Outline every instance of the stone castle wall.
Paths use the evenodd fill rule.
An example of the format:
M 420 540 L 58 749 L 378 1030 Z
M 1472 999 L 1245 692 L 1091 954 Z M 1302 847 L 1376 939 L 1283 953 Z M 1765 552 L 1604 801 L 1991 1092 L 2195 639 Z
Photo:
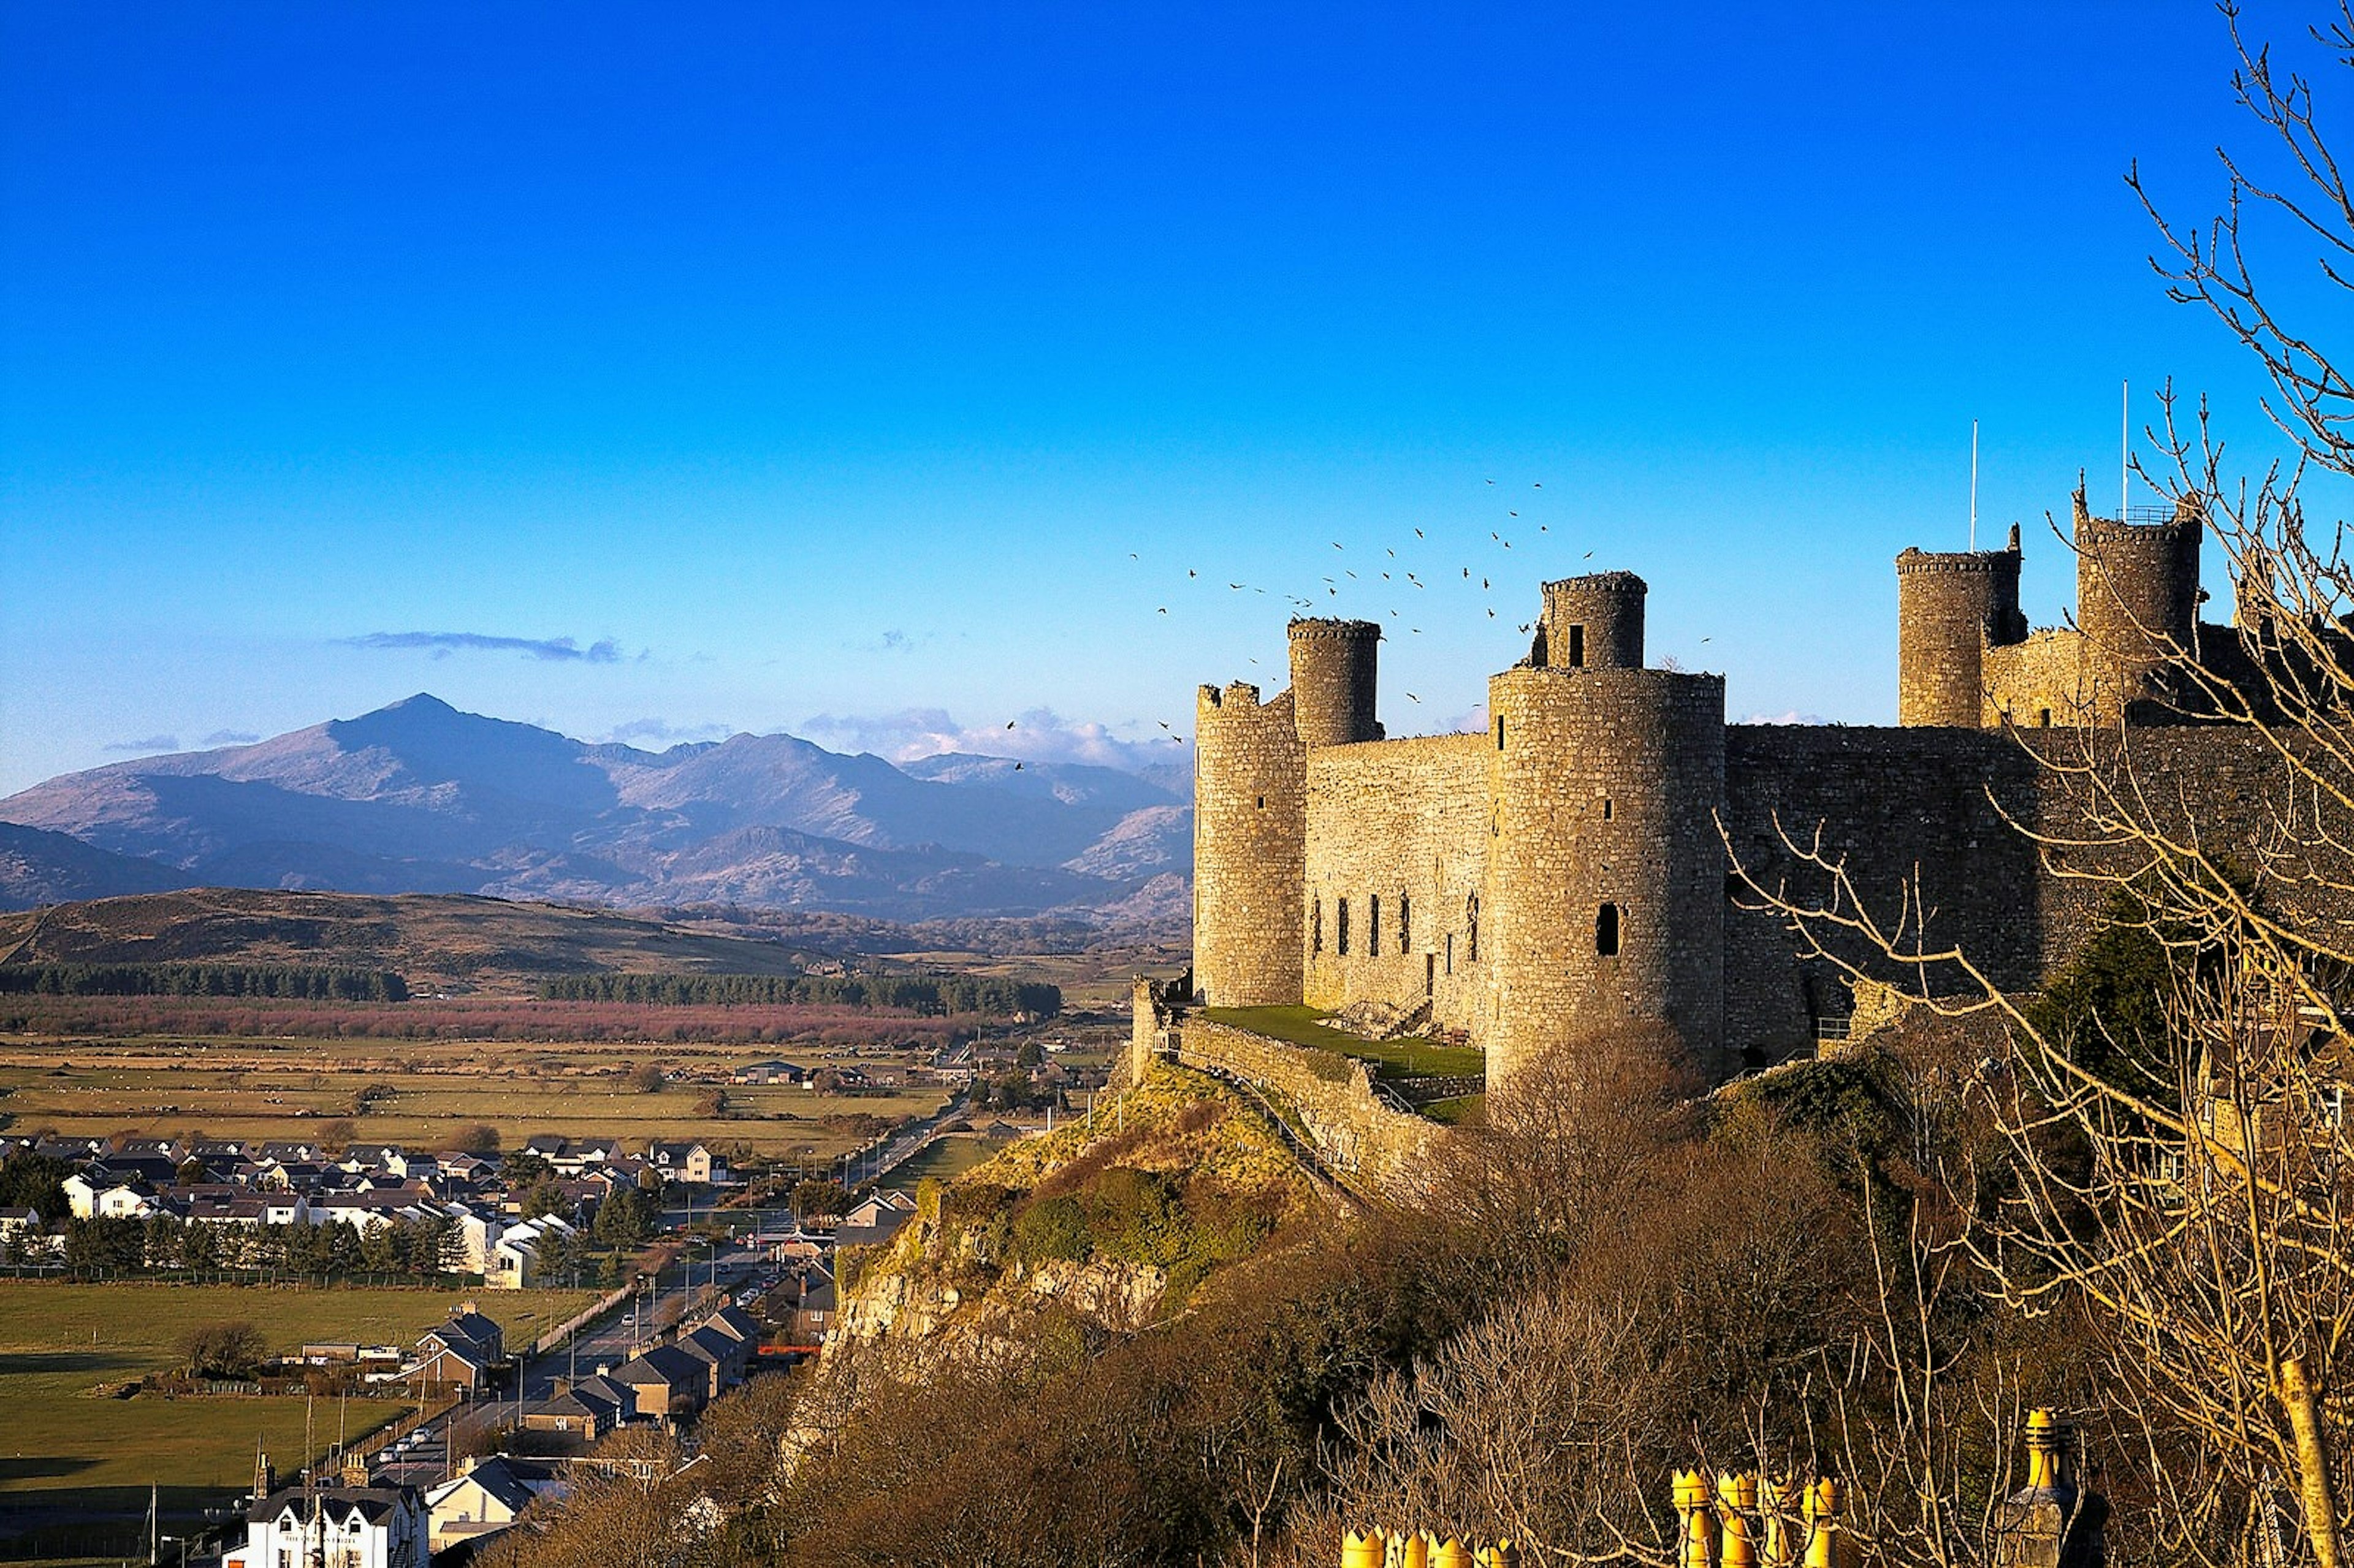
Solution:
M 2094 928 L 2106 885 L 2070 878 L 2064 872 L 2127 873 L 2131 867 L 2086 842 L 2105 836 L 2088 810 L 2084 768 L 2099 779 L 2128 766 L 2144 801 L 2170 831 L 2196 821 L 2210 851 L 2274 873 L 2274 906 L 2327 930 L 2354 932 L 2354 895 L 2299 886 L 2295 866 L 2279 861 L 2274 824 L 2280 814 L 2311 822 L 2316 805 L 2292 789 L 2289 768 L 2261 736 L 2237 727 L 2182 726 L 2124 730 L 1976 731 L 1859 727 L 1736 726 L 1728 733 L 1724 821 L 1734 856 L 1765 884 L 1805 895 L 1826 885 L 1782 847 L 1775 822 L 1802 844 L 1819 840 L 1826 857 L 1845 862 L 1868 910 L 1915 951 L 1964 950 L 1995 985 L 2029 991 L 2077 953 Z M 1727 1037 L 1756 1059 L 1774 1060 L 1814 1038 L 1816 1020 L 1847 1012 L 1846 988 L 1829 963 L 1797 959 L 1794 936 L 1777 917 L 1738 907 L 1747 895 L 1729 884 L 1724 988 Z M 1847 955 L 1912 994 L 1969 989 L 1950 965 L 1929 964 L 1908 973 L 1869 959 L 1862 944 L 1850 940 Z M 2053 867 L 2014 822 L 2057 843 Z
M 2013 643 L 2026 633 L 2019 610 L 2020 555 L 2015 545 L 2005 551 L 1933 554 L 1910 548 L 1897 557 L 1899 637 L 1899 723 L 1903 726 L 1975 727 L 1980 723 L 1984 653 L 1991 645 Z
M 2080 630 L 2065 627 L 2037 630 L 2017 644 L 1983 650 L 1982 677 L 1985 687 L 1978 723 L 1985 727 L 1998 727 L 2006 720 L 2024 727 L 2081 725 L 2090 713 L 2084 674 L 2085 641 Z
M 1416 1186 L 1435 1157 L 1446 1129 L 1424 1118 L 1391 1107 L 1378 1097 L 1363 1063 L 1330 1053 L 1277 1041 L 1187 1015 L 1169 1023 L 1182 1065 L 1235 1078 L 1257 1086 L 1296 1111 L 1324 1164 L 1362 1191 L 1385 1191 Z
M 1637 669 L 1519 669 L 1490 677 L 1488 794 L 1495 813 L 1485 911 L 1497 1018 L 1484 1036 L 1492 1082 L 1582 1034 L 1631 1025 L 1664 1032 L 1693 1064 L 1711 1073 L 1722 1067 L 1723 857 L 1714 819 L 1723 789 L 1725 729 L 1722 677 Z
M 1194 968 L 1198 989 L 1213 1004 L 1233 1006 L 1295 1004 L 1302 995 L 1299 897 L 1305 851 L 1305 755 L 1296 729 L 1290 692 L 1261 704 L 1256 687 L 1238 683 L 1223 690 L 1204 685 L 1197 694 L 1194 874 Z
M 1478 1031 L 1486 1023 L 1484 976 L 1473 955 L 1472 927 L 1487 867 L 1490 820 L 1483 735 L 1454 735 L 1372 743 L 1313 752 L 1308 761 L 1305 1001 L 1326 1010 L 1366 999 L 1410 1011 L 1428 1000 L 1439 1027 Z M 1347 907 L 1347 951 L 1341 951 L 1342 904 Z

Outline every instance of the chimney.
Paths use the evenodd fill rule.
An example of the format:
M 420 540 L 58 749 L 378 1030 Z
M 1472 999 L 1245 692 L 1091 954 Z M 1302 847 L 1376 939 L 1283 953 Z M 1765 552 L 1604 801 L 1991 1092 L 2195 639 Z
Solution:
M 2075 1474 L 2074 1429 L 2046 1408 L 2030 1413 L 2026 1435 L 2029 1455 L 2028 1484 L 1996 1508 L 1993 1561 L 1997 1568 L 2102 1568 L 2105 1562 L 2105 1525 L 2109 1508 L 2104 1496 L 2080 1489 Z

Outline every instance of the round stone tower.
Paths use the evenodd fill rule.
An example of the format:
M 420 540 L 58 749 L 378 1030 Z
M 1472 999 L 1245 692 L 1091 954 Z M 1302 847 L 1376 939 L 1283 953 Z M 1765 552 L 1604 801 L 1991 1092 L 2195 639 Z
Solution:
M 1493 820 L 1484 906 L 1492 949 L 1495 1020 L 1486 1045 L 1491 1090 L 1553 1048 L 1629 1029 L 1712 1075 L 1723 1069 L 1724 858 L 1714 816 L 1724 780 L 1724 686 L 1721 676 L 1623 668 L 1569 670 L 1521 667 L 1490 677 L 1488 749 Z
M 2195 648 L 2202 523 L 2196 499 L 2186 498 L 2172 509 L 2145 508 L 2118 520 L 2093 517 L 2081 487 L 2074 495 L 2074 541 L 2078 555 L 2077 622 L 2085 639 L 2084 674 L 2095 717 L 2111 723 L 2126 715 L 2136 702 L 2168 698 L 2166 668 L 2170 648 L 2190 652 Z
M 1293 710 L 1300 742 L 1310 749 L 1382 738 L 1383 730 L 1376 718 L 1378 647 L 1383 633 L 1378 623 L 1364 620 L 1295 619 L 1288 624 Z
M 1646 582 L 1634 573 L 1616 571 L 1543 583 L 1540 630 L 1530 662 L 1538 667 L 1567 669 L 1640 669 L 1643 663 Z
M 1985 692 L 1983 649 L 2022 641 L 2027 630 L 2018 604 L 2021 554 L 2015 527 L 2007 550 L 1935 553 L 1909 548 L 1895 558 L 1899 595 L 1899 725 L 1910 726 L 1981 727 Z
M 1238 682 L 1224 689 L 1204 684 L 1197 693 L 1194 868 L 1194 971 L 1197 991 L 1207 1004 L 1223 1006 L 1290 1005 L 1301 1001 L 1305 842 L 1305 754 L 1295 723 L 1293 693 L 1261 705 L 1257 687 Z

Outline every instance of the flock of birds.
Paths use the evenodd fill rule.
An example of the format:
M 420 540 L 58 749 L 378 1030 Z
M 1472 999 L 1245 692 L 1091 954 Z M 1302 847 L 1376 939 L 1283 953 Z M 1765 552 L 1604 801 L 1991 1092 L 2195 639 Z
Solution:
M 1269 588 L 1226 578 L 1224 587 L 1230 592 L 1278 597 L 1302 615 L 1341 609 L 1331 602 L 1342 597 L 1346 580 L 1369 590 L 1376 579 L 1363 577 L 1353 567 L 1342 566 L 1340 577 L 1320 574 L 1324 599 Z M 1377 546 L 1384 553 L 1374 569 L 1379 582 L 1419 592 L 1430 590 L 1434 583 L 1424 574 L 1432 570 L 1426 564 L 1418 569 L 1399 565 L 1399 546 Z M 1454 581 L 1463 585 L 1477 579 L 1480 595 L 1492 598 L 1499 567 L 1475 560 L 1451 562 L 1460 575 Z M 1521 534 L 1525 544 L 1527 522 L 1518 507 L 1506 507 L 1502 526 L 1488 529 L 1488 548 L 1508 552 L 1513 549 L 1513 539 L 1506 536 L 1508 530 Z M 1411 598 L 1384 606 L 1387 620 L 1399 621 L 1407 635 L 1422 636 L 1424 628 L 1412 624 L 1404 610 Z M 1166 740 L 1182 746 L 1187 738 L 1166 719 L 1156 721 Z M 1411 529 L 1415 539 L 1429 553 L 1430 533 L 1419 526 Z M 1199 584 L 1204 582 L 1197 567 L 1185 568 L 1185 581 Z M 1534 631 L 1534 620 L 1519 623 L 1517 631 L 1523 637 Z M 1341 540 L 1332 540 L 1331 547 L 1347 558 L 1348 546 Z M 1483 606 L 1487 619 L 1498 620 L 1498 609 L 1491 602 Z M 1536 534 L 1550 535 L 1550 523 L 1535 523 Z M 1142 552 L 1129 551 L 1129 560 L 1144 566 Z M 1404 694 L 1416 705 L 1423 702 L 1421 695 L 1407 690 Z M 1155 612 L 1164 617 L 1172 614 L 1169 605 L 1161 605 Z M 1590 562 L 1596 552 L 1588 548 L 1580 558 Z M 1543 492 L 1543 482 L 1532 482 L 1532 492 Z M 1510 585 L 1517 589 L 1530 586 L 1515 580 Z M 1485 486 L 1495 489 L 1498 481 L 1488 478 Z M 1016 729 L 1016 721 L 1007 720 L 1004 728 Z M 1398 542 L 1411 552 L 1415 548 L 1402 538 Z M 1247 662 L 1257 665 L 1261 662 L 1253 656 Z M 1698 641 L 1705 644 L 1712 640 L 1704 636 Z
M 1391 585 L 1391 598 L 1400 589 L 1408 590 L 1405 597 L 1381 607 L 1383 612 L 1367 618 L 1396 621 L 1406 634 L 1419 637 L 1424 631 L 1406 612 L 1414 593 L 1426 592 L 1434 586 L 1434 567 L 1426 558 L 1434 553 L 1429 529 L 1413 527 L 1414 545 L 1400 537 L 1395 544 L 1360 546 L 1364 553 L 1377 547 L 1383 552 L 1367 568 L 1374 577 L 1362 576 L 1355 567 L 1341 564 L 1339 575 L 1320 574 L 1323 598 L 1250 583 L 1213 576 L 1211 584 L 1223 580 L 1226 591 L 1279 598 L 1300 615 L 1341 611 L 1339 604 L 1350 584 L 1373 590 L 1378 582 Z M 1486 550 L 1511 552 L 1516 534 L 1528 543 L 1527 528 L 1534 519 L 1523 519 L 1520 506 L 1506 506 L 1500 524 L 1487 530 Z M 1500 554 L 1492 562 L 1482 562 L 1476 554 L 1470 561 L 1451 561 L 1462 586 L 1476 580 L 1482 597 L 1492 598 L 1503 561 Z M 1155 721 L 1169 740 L 1182 746 L 1186 738 L 1166 719 Z M 1197 567 L 1185 569 L 1185 581 L 1199 584 L 1204 581 Z M 1337 538 L 1330 544 L 1346 560 L 1351 558 L 1347 543 Z M 1409 558 L 1426 557 L 1412 567 L 1400 562 L 1400 546 L 1409 551 Z M 1534 620 L 1519 623 L 1517 631 L 1525 637 L 1534 630 Z M 1534 522 L 1535 534 L 1551 535 L 1551 523 Z M 1494 603 L 1482 605 L 1488 620 L 1499 619 Z M 1145 566 L 1142 552 L 1129 551 L 1129 560 Z M 1423 703 L 1421 695 L 1408 690 L 1405 694 L 1414 704 Z M 1526 588 L 1514 573 L 1510 583 L 1514 589 Z M 1543 492 L 1544 485 L 1542 481 L 1531 482 L 1531 492 Z M 1483 481 L 1487 489 L 1498 488 L 1498 482 L 1491 477 Z M 1169 616 L 1171 606 L 1157 606 L 1156 614 Z M 1590 561 L 1595 552 L 1588 548 L 1580 558 Z

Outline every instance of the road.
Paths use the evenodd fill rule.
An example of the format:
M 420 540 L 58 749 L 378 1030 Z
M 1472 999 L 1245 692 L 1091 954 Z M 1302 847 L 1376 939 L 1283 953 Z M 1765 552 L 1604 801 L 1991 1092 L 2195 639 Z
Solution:
M 693 1290 L 702 1290 L 715 1283 L 731 1292 L 773 1264 L 766 1249 L 731 1240 L 714 1256 L 695 1257 L 673 1277 L 666 1274 L 658 1289 L 642 1290 L 583 1328 L 570 1345 L 522 1360 L 516 1381 L 524 1405 L 552 1396 L 558 1378 L 593 1375 L 599 1367 L 617 1366 L 663 1338 L 663 1330 L 681 1320 Z M 497 1396 L 463 1403 L 404 1440 L 398 1462 L 378 1467 L 383 1479 L 425 1486 L 435 1485 L 456 1472 L 450 1454 L 452 1432 L 461 1452 L 471 1438 L 517 1421 L 518 1390 L 512 1384 Z M 732 1217 L 753 1211 L 719 1211 Z

